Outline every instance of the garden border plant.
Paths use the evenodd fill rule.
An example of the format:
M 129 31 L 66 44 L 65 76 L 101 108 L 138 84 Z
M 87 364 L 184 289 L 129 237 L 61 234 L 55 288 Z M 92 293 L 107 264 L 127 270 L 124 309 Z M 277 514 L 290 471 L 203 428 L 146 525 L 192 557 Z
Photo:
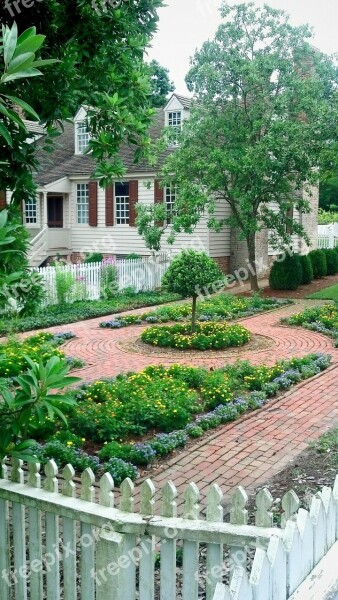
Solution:
M 178 365 L 166 366 L 148 366 L 143 372 L 119 376 L 112 380 L 99 381 L 79 387 L 74 393 L 77 404 L 68 410 L 68 429 L 60 428 L 55 434 L 55 424 L 50 423 L 50 433 L 45 435 L 46 443 L 36 447 L 37 458 L 43 463 L 52 457 L 61 467 L 69 461 L 79 470 L 89 466 L 95 471 L 110 472 L 118 486 L 125 477 L 137 478 L 137 467 L 151 464 L 154 460 L 168 455 L 178 448 L 184 447 L 189 441 L 201 437 L 206 431 L 235 420 L 248 411 L 260 408 L 271 398 L 300 382 L 325 370 L 330 364 L 331 356 L 318 353 L 299 358 L 280 361 L 271 367 L 252 365 L 245 360 L 211 372 L 205 369 Z M 89 456 L 83 449 L 85 437 L 90 438 L 96 426 L 96 438 L 102 446 L 98 456 Z M 148 438 L 146 434 L 157 428 L 154 419 L 163 423 L 162 432 Z M 123 397 L 128 398 L 128 410 L 134 402 L 134 426 L 130 414 L 126 414 L 127 405 L 122 402 Z M 108 412 L 113 426 L 118 425 L 113 437 L 108 422 Z M 77 413 L 87 406 L 88 419 L 84 413 Z M 139 438 L 136 443 L 130 442 L 131 435 Z M 120 415 L 123 415 L 125 428 L 121 422 Z M 114 421 L 112 409 L 116 412 Z
M 146 343 L 158 347 L 168 347 L 183 350 L 189 349 L 206 350 L 218 350 L 230 347 L 235 347 L 242 346 L 250 341 L 251 337 L 250 331 L 240 324 L 234 324 L 230 325 L 226 323 L 205 322 L 197 324 L 193 333 L 191 324 L 177 324 L 170 326 L 156 326 L 147 328 L 141 335 L 141 340 Z
M 282 318 L 281 323 L 294 326 L 301 326 L 305 328 L 325 335 L 334 339 L 335 347 L 338 347 L 338 304 L 323 304 L 325 305 L 307 309 L 299 313 L 296 313 L 287 318 Z

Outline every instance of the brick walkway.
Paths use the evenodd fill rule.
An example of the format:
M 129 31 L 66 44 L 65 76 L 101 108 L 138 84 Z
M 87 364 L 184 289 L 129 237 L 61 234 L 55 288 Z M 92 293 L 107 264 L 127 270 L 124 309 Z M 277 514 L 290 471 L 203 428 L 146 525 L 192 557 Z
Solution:
M 264 482 L 283 468 L 313 440 L 330 427 L 338 425 L 338 349 L 334 349 L 330 339 L 305 329 L 297 329 L 281 326 L 279 322 L 281 317 L 304 309 L 304 302 L 300 301 L 297 305 L 243 320 L 243 324 L 255 333 L 271 337 L 275 344 L 271 349 L 255 352 L 243 352 L 242 358 L 257 363 L 274 364 L 278 359 L 304 355 L 317 351 L 333 354 L 333 364 L 326 372 L 298 385 L 280 399 L 271 402 L 262 409 L 228 425 L 219 428 L 211 435 L 167 462 L 164 468 L 154 472 L 152 479 L 158 489 L 170 478 L 179 489 L 180 498 L 187 482 L 193 481 L 197 484 L 203 497 L 211 483 L 218 482 L 226 496 L 239 484 L 249 489 Z M 100 329 L 99 324 L 103 319 L 99 318 L 52 329 L 59 331 L 72 330 L 79 337 L 68 342 L 65 348 L 67 354 L 83 358 L 88 365 L 76 373 L 86 380 L 90 380 L 105 377 L 132 370 L 140 370 L 148 364 L 169 364 L 178 360 L 128 353 L 118 348 L 116 344 L 134 337 L 142 328 L 131 327 L 119 330 Z M 207 359 L 199 358 L 179 361 L 186 364 L 192 363 L 212 367 L 224 365 L 224 359 Z

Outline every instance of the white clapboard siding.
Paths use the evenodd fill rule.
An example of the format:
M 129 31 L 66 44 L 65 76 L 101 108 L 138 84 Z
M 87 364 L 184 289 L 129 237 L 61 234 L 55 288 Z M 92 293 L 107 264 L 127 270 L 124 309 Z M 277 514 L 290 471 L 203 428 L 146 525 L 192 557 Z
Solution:
M 149 478 L 137 487 L 127 478 L 116 491 L 110 474 L 105 473 L 97 485 L 93 472 L 87 468 L 79 479 L 71 465 L 65 466 L 60 474 L 54 460 L 49 461 L 40 476 L 40 464 L 26 466 L 18 459 L 4 464 L 0 476 L 0 584 L 1 600 L 124 600 L 176 600 L 178 595 L 184 600 L 197 600 L 202 597 L 212 600 L 292 600 L 308 600 L 304 590 L 311 591 L 315 582 L 314 573 L 319 572 L 321 581 L 318 589 L 338 589 L 338 571 L 332 572 L 332 566 L 337 559 L 338 477 L 333 489 L 326 487 L 314 496 L 309 511 L 299 507 L 299 500 L 293 491 L 285 494 L 280 505 L 283 515 L 281 529 L 274 524 L 271 509 L 273 500 L 268 490 L 261 490 L 255 497 L 255 525 L 248 525 L 248 497 L 242 487 L 238 488 L 230 501 L 230 523 L 223 522 L 223 492 L 216 483 L 208 489 L 206 507 L 201 505 L 199 489 L 194 482 L 187 485 L 180 503 L 175 485 L 169 481 L 158 491 Z M 223 584 L 223 575 L 228 572 L 235 549 L 242 549 L 242 564 L 234 563 L 227 585 Z M 178 576 L 176 565 L 178 547 L 183 551 L 183 568 Z M 253 562 L 248 563 L 249 548 L 255 549 Z M 17 572 L 29 575 L 17 577 Z
M 86 264 L 71 264 L 59 265 L 57 268 L 53 266 L 43 267 L 34 269 L 42 278 L 46 294 L 45 305 L 58 304 L 57 285 L 57 272 L 60 276 L 69 274 L 71 280 L 71 284 L 69 290 L 65 296 L 65 301 L 71 303 L 80 300 L 96 300 L 102 297 L 103 292 L 101 283 L 104 270 L 104 263 L 90 263 Z M 114 263 L 117 271 L 117 280 L 119 291 L 128 288 L 133 288 L 136 292 L 145 291 L 152 291 L 160 288 L 162 279 L 170 263 L 170 256 L 163 253 L 154 258 L 148 257 L 137 259 L 128 259 L 118 260 Z

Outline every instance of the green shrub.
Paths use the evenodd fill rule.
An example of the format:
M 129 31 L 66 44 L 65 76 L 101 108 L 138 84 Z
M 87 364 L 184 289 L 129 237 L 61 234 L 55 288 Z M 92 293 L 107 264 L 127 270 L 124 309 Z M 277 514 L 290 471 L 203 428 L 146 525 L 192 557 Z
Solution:
M 302 282 L 302 269 L 299 255 L 295 254 L 292 255 L 286 254 L 284 260 L 276 260 L 273 264 L 270 273 L 269 280 L 269 284 L 272 289 L 279 290 L 296 290 Z
M 55 283 L 57 299 L 58 304 L 62 305 L 70 301 L 72 289 L 74 285 L 74 278 L 73 273 L 65 269 L 63 265 L 55 264 Z
M 102 266 L 101 279 L 100 283 L 101 287 L 101 297 L 107 299 L 108 299 L 117 295 L 119 289 L 118 278 L 116 263 L 115 259 L 104 259 Z
M 130 478 L 132 481 L 136 479 L 138 475 L 137 469 L 134 465 L 119 458 L 111 458 L 108 462 L 103 464 L 103 468 L 104 472 L 108 472 L 112 477 L 116 486 L 119 486 L 126 478 Z
M 99 453 L 100 460 L 104 460 L 112 458 L 120 458 L 136 465 L 142 465 L 147 466 L 153 461 L 156 455 L 156 452 L 149 443 L 127 444 L 121 444 L 117 442 L 111 442 L 104 445 Z
M 151 327 L 142 332 L 141 337 L 142 341 L 155 346 L 164 347 L 172 347 L 180 350 L 193 349 L 203 350 L 216 349 L 220 349 L 237 346 L 241 346 L 248 342 L 251 338 L 250 332 L 244 327 L 238 324 L 230 325 L 223 323 L 214 323 L 210 322 L 197 324 L 193 334 L 191 324 L 178 324 L 171 326 L 157 326 Z
M 323 250 L 311 250 L 308 255 L 312 263 L 313 275 L 315 279 L 323 277 L 327 275 L 327 265 L 325 253 Z
M 126 256 L 126 260 L 135 260 L 143 258 L 139 255 L 135 253 L 130 253 L 130 254 Z
M 97 263 L 99 263 L 103 261 L 103 254 L 98 252 L 94 252 L 88 255 L 87 255 L 83 261 L 84 264 Z
M 334 275 L 338 273 L 338 256 L 337 252 L 333 249 L 325 249 L 324 251 L 326 259 L 327 267 L 327 275 Z
M 38 364 L 40 360 L 46 361 L 53 356 L 57 356 L 64 359 L 64 353 L 58 347 L 59 342 L 54 340 L 53 334 L 43 332 L 22 341 L 11 339 L 6 343 L 0 346 L 0 377 L 14 377 L 19 375 L 28 369 L 28 364 L 26 356 Z
M 313 272 L 312 263 L 310 257 L 307 255 L 302 255 L 301 254 L 300 259 L 302 270 L 302 277 L 301 284 L 303 285 L 311 283 L 313 279 Z

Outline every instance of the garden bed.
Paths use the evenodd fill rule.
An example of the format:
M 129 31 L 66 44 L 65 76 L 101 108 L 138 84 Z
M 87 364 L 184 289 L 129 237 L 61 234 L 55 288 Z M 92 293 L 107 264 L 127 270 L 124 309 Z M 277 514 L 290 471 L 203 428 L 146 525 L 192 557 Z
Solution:
M 323 290 L 329 286 L 333 286 L 334 284 L 338 284 L 338 275 L 334 275 L 332 276 L 328 276 L 318 279 L 313 280 L 310 284 L 304 285 L 299 286 L 296 290 L 292 291 L 280 290 L 276 291 L 267 286 L 261 289 L 260 292 L 261 297 L 266 299 L 272 297 L 276 297 L 277 294 L 279 298 L 290 299 L 301 299 L 306 298 L 310 295 L 321 290 Z M 253 292 L 243 292 L 240 297 L 250 297 Z
M 66 357 L 64 353 L 58 348 L 68 340 L 75 337 L 73 333 L 69 332 L 52 334 L 47 332 L 43 332 L 33 336 L 29 337 L 22 341 L 19 341 L 13 338 L 4 344 L 0 345 L 0 377 L 12 378 L 17 376 L 24 372 L 28 366 L 26 356 L 36 363 L 48 361 L 53 355 L 63 359 L 70 369 L 78 369 L 84 366 L 83 360 L 72 357 Z
M 0 319 L 0 335 L 5 335 L 9 333 L 21 332 L 45 328 L 113 314 L 142 307 L 151 306 L 173 302 L 180 299 L 180 295 L 159 291 L 153 292 L 141 292 L 137 294 L 119 294 L 115 297 L 108 300 L 80 301 L 71 304 L 53 305 L 37 312 L 34 316 L 26 317 L 11 318 L 10 316 Z
M 319 354 L 280 362 L 273 366 L 253 366 L 245 360 L 214 371 L 198 368 L 175 365 L 167 368 L 163 366 L 149 366 L 143 372 L 119 376 L 111 381 L 99 381 L 81 387 L 73 392 L 77 401 L 76 406 L 68 410 L 68 430 L 60 423 L 46 421 L 39 429 L 40 440 L 44 445 L 37 448 L 37 456 L 42 463 L 53 457 L 60 466 L 70 462 L 80 471 L 89 466 L 95 471 L 110 471 L 117 486 L 125 477 L 136 478 L 140 467 L 145 468 L 155 460 L 160 460 L 177 449 L 182 448 L 190 441 L 203 436 L 205 432 L 236 419 L 246 412 L 263 406 L 268 399 L 327 368 L 330 362 L 330 356 Z
M 287 318 L 283 318 L 281 322 L 288 325 L 302 326 L 303 327 L 330 337 L 334 339 L 336 348 L 338 345 L 338 304 L 324 304 L 324 305 L 308 309 L 299 313 L 296 313 Z
M 248 298 L 235 296 L 230 294 L 219 294 L 217 295 L 197 302 L 197 309 L 196 316 L 199 323 L 230 321 L 236 319 L 243 318 L 255 315 L 287 305 L 293 302 L 287 299 L 269 298 L 265 299 L 256 294 Z M 117 329 L 133 325 L 158 324 L 172 322 L 190 322 L 192 313 L 191 305 L 187 303 L 177 304 L 160 307 L 152 311 L 137 315 L 131 314 L 124 315 L 113 320 L 100 323 L 100 328 Z

